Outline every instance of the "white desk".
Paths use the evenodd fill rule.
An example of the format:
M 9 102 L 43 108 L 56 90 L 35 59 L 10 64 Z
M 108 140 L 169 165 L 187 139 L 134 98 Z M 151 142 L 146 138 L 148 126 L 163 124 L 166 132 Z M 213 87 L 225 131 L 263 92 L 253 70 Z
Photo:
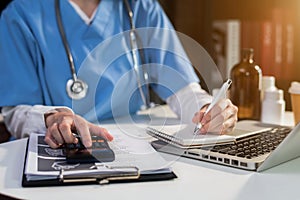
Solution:
M 179 178 L 167 181 L 151 182 L 131 183 L 100 185 L 74 186 L 27 188 L 21 188 L 21 181 L 26 143 L 26 139 L 22 139 L 6 143 L 0 145 L 0 193 L 11 196 L 23 199 L 49 199 L 53 200 L 62 199 L 90 199 L 94 198 L 101 199 L 114 199 L 118 200 L 137 199 L 181 199 L 195 198 L 200 199 L 214 199 L 231 200 L 240 199 L 244 200 L 263 199 L 300 199 L 298 194 L 300 183 L 300 158 L 294 160 L 261 173 L 251 172 L 194 160 L 183 158 L 179 158 L 172 166 L 174 171 Z M 163 154 L 167 159 L 177 159 L 173 156 Z

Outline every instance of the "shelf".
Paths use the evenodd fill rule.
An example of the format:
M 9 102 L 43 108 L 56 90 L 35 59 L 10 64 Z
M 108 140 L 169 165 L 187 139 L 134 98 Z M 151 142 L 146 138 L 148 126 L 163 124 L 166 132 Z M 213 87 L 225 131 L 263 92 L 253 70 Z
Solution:
M 292 13 L 294 13 L 292 18 L 294 31 L 293 52 L 294 50 L 293 67 L 289 70 L 290 74 L 288 77 L 280 73 L 276 74 L 276 83 L 277 87 L 284 90 L 285 94 L 285 98 L 287 105 L 287 110 L 291 109 L 289 93 L 287 92 L 291 81 L 295 80 L 300 82 L 300 67 L 300 59 L 295 52 L 300 52 L 300 39 L 298 35 L 300 35 L 300 0 L 218 0 L 184 0 L 186 1 L 178 0 L 160 0 L 162 6 L 165 10 L 176 30 L 191 37 L 204 47 L 212 56 L 214 52 L 212 38 L 212 23 L 216 20 L 221 20 L 236 19 L 242 21 L 259 21 L 272 20 L 272 11 L 274 8 L 285 9 Z M 286 66 L 285 68 L 280 70 L 286 70 Z

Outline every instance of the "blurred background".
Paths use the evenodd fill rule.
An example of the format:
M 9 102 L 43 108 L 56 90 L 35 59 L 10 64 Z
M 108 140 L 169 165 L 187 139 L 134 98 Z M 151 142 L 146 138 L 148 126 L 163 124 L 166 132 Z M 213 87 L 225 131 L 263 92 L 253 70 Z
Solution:
M 299 33 L 300 33 L 300 0 L 159 0 L 161 4 L 174 26 L 176 30 L 191 37 L 204 47 L 214 59 L 225 79 L 233 65 L 239 61 L 240 57 L 240 50 L 243 48 L 254 48 L 254 59 L 261 68 L 263 75 L 275 76 L 277 87 L 284 90 L 284 95 L 287 106 L 287 110 L 291 110 L 291 106 L 290 97 L 288 91 L 291 81 L 300 81 L 300 58 L 297 53 L 300 49 Z

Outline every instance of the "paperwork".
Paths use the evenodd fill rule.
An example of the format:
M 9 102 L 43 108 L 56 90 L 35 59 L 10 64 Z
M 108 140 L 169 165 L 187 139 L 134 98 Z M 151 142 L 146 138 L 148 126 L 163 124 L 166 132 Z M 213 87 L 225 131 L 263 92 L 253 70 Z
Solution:
M 64 148 L 54 149 L 50 148 L 43 140 L 45 135 L 37 134 L 31 134 L 29 139 L 25 170 L 26 178 L 29 180 L 35 180 L 56 179 L 60 174 L 60 170 L 64 169 L 64 175 L 85 175 L 104 173 L 119 173 L 121 168 L 122 171 L 131 171 L 137 168 L 141 174 L 168 173 L 172 171 L 165 160 L 153 148 L 146 140 L 142 140 L 138 138 L 134 138 L 121 132 L 119 129 L 114 129 L 109 132 L 114 135 L 114 140 L 109 144 L 115 155 L 115 159 L 113 162 L 85 164 L 71 164 L 66 163 Z

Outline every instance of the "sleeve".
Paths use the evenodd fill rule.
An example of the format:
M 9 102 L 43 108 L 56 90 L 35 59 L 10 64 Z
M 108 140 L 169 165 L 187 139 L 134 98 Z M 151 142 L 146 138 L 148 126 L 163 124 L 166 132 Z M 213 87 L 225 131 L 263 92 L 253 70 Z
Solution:
M 70 108 L 66 107 L 59 107 L 49 106 L 37 105 L 33 106 L 25 105 L 17 105 L 19 106 L 11 107 L 3 107 L 2 109 L 2 113 L 4 121 L 5 124 L 9 132 L 16 138 L 20 138 L 27 137 L 32 133 L 40 133 L 45 134 L 46 130 L 44 119 L 44 113 L 48 112 L 57 108 L 64 108 L 68 109 L 73 112 Z
M 38 62 L 40 55 L 38 45 L 30 28 L 29 23 L 24 15 L 24 13 L 19 7 L 16 0 L 16 2 L 10 4 L 2 13 L 0 21 L 0 97 L 0 106 L 13 106 L 21 104 L 43 104 L 43 98 L 37 69 Z
M 171 110 L 173 110 L 181 120 L 182 122 L 187 123 L 191 123 L 194 113 L 200 110 L 204 105 L 209 104 L 211 103 L 212 99 L 212 98 L 205 90 L 201 89 L 200 85 L 198 83 L 194 82 L 185 87 L 177 92 L 173 95 L 167 98 L 166 103 L 170 106 Z

